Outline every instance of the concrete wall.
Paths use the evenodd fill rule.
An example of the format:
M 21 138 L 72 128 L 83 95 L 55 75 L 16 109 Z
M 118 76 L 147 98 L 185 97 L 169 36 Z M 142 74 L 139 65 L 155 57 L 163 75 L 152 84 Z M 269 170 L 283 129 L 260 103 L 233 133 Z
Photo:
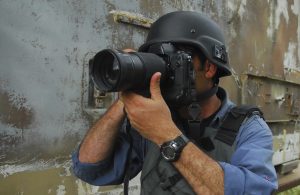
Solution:
M 195 10 L 209 15 L 224 29 L 227 39 L 231 65 L 235 73 L 232 77 L 223 80 L 223 86 L 228 89 L 231 98 L 237 103 L 256 103 L 265 111 L 265 116 L 273 127 L 276 135 L 288 134 L 294 134 L 297 129 L 291 120 L 298 120 L 300 104 L 299 85 L 300 34 L 299 1 L 275 0 L 266 1 L 232 0 L 195 1 L 189 0 L 76 0 L 0 0 L 0 168 L 0 194 L 100 194 L 109 194 L 108 190 L 115 187 L 101 188 L 90 186 L 73 177 L 70 171 L 70 154 L 78 144 L 94 120 L 88 102 L 88 60 L 98 51 L 105 48 L 138 48 L 144 41 L 148 29 L 114 22 L 111 10 L 121 10 L 141 14 L 154 20 L 163 14 L 176 10 Z M 279 137 L 275 149 L 278 150 L 285 145 L 285 140 Z M 138 194 L 137 182 L 133 182 L 132 193 Z M 108 96 L 102 106 L 107 107 L 113 97 Z M 279 163 L 284 161 L 283 154 L 279 154 Z M 295 155 L 289 159 L 297 158 L 297 151 L 291 151 Z M 113 194 L 119 194 L 121 189 L 117 188 Z M 299 150 L 299 139 L 294 141 Z

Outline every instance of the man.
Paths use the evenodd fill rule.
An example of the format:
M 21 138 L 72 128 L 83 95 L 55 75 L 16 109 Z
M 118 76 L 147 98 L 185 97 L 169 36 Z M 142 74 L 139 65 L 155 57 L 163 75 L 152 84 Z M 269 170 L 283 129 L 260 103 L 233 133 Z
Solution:
M 152 25 L 145 44 L 141 46 L 140 51 L 147 51 L 150 46 L 155 43 L 172 43 L 180 50 L 192 53 L 194 73 L 195 86 L 199 108 L 194 110 L 188 106 L 173 109 L 168 106 L 160 92 L 160 73 L 156 73 L 151 77 L 150 88 L 151 97 L 147 98 L 130 91 L 122 92 L 120 99 L 115 102 L 98 122 L 90 129 L 77 152 L 73 154 L 74 171 L 77 176 L 87 182 L 94 185 L 102 185 L 119 184 L 129 175 L 125 174 L 127 158 L 131 159 L 128 169 L 128 173 L 131 178 L 135 176 L 142 170 L 141 179 L 141 194 L 271 194 L 277 187 L 276 173 L 272 164 L 272 133 L 258 112 L 252 112 L 246 109 L 236 109 L 234 104 L 228 99 L 225 91 L 218 86 L 219 77 L 231 75 L 228 65 L 223 35 L 219 27 L 207 17 L 195 12 L 180 11 L 167 14 L 161 17 Z M 127 117 L 133 129 L 129 132 L 133 142 L 132 150 L 129 156 L 129 136 L 124 131 L 126 125 L 125 118 Z M 229 115 L 235 116 L 234 121 Z M 247 110 L 247 115 L 243 113 Z

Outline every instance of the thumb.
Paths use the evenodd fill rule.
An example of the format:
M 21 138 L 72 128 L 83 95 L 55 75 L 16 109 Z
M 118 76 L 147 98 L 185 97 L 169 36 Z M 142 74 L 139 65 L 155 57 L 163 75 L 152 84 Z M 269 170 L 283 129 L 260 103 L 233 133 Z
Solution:
M 160 83 L 161 73 L 159 72 L 157 72 L 152 75 L 150 83 L 150 87 L 151 99 L 155 100 L 159 100 L 163 98 L 162 97 L 160 87 Z

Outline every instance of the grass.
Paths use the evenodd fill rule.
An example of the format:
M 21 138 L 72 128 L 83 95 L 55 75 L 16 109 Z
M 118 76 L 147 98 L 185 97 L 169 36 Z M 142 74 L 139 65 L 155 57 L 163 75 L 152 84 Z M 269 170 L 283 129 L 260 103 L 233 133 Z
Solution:
M 298 186 L 297 186 L 286 191 L 279 193 L 277 194 L 280 195 L 300 195 L 300 185 Z

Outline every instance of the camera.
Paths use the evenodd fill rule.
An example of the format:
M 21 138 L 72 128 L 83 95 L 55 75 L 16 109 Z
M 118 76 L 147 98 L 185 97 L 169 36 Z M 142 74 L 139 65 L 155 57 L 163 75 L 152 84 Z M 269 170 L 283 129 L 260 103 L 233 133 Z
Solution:
M 194 76 L 194 72 L 191 53 L 178 49 L 172 43 L 158 43 L 150 46 L 147 52 L 131 52 L 127 53 L 119 50 L 111 49 L 105 49 L 97 53 L 91 61 L 92 65 L 90 75 L 95 85 L 100 91 L 109 92 L 114 92 L 130 90 L 134 91 L 145 96 L 149 95 L 149 91 L 150 79 L 155 72 L 161 72 L 161 91 L 166 103 L 172 106 L 178 106 L 187 105 L 191 103 L 195 95 Z

